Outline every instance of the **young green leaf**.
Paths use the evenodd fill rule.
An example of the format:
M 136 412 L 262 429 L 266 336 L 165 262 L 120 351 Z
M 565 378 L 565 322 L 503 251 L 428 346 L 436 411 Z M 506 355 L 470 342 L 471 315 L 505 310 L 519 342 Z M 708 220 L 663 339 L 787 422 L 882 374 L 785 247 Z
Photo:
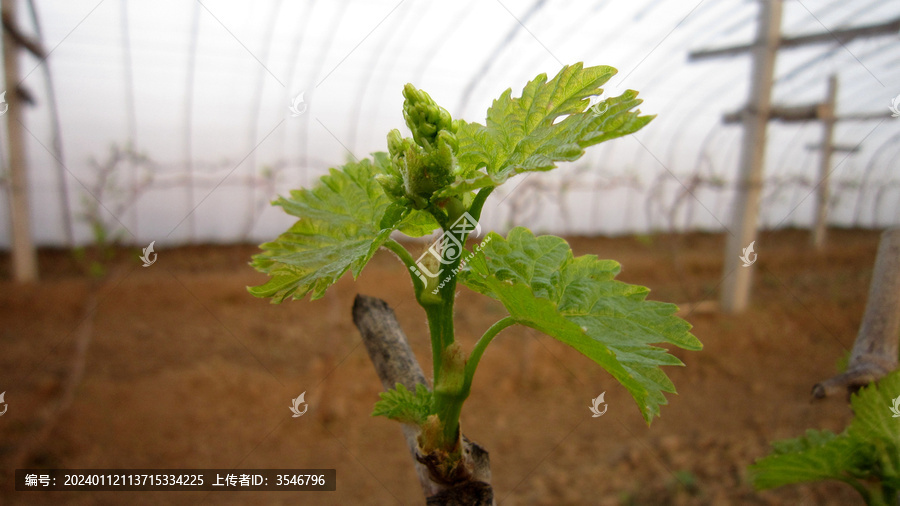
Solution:
M 380 393 L 380 399 L 376 404 L 372 416 L 382 416 L 405 423 L 422 426 L 430 413 L 432 401 L 432 392 L 422 384 L 417 384 L 414 392 L 409 391 L 403 384 L 397 383 L 395 389 Z
M 900 370 L 896 370 L 875 384 L 862 389 L 850 399 L 855 417 L 847 429 L 847 436 L 856 441 L 868 441 L 878 448 L 876 455 L 878 467 L 884 471 L 882 477 L 894 480 L 894 487 L 900 490 L 900 418 L 895 418 L 891 410 L 895 398 L 900 398 Z
M 374 160 L 366 159 L 346 164 L 340 169 L 333 169 L 323 177 L 315 188 L 292 191 L 289 199 L 281 197 L 273 203 L 299 219 L 293 226 L 274 241 L 261 245 L 263 252 L 254 256 L 250 265 L 272 277 L 267 283 L 249 289 L 250 293 L 258 297 L 271 297 L 276 304 L 289 297 L 299 299 L 310 293 L 312 299 L 317 299 L 349 269 L 355 278 L 394 229 L 398 229 L 410 236 L 422 236 L 438 227 L 437 222 L 427 213 L 408 209 L 386 216 L 391 202 L 375 179 L 376 175 L 384 173 L 388 159 L 385 153 L 375 153 Z
M 877 504 L 879 494 L 886 501 L 896 500 L 896 495 L 900 488 L 900 419 L 894 418 L 891 411 L 892 401 L 900 395 L 900 369 L 882 379 L 878 384 L 865 387 L 851 397 L 851 403 L 855 417 L 843 434 L 836 435 L 827 431 L 820 432 L 811 430 L 803 437 L 773 443 L 773 453 L 759 460 L 750 467 L 754 485 L 759 489 L 767 489 L 790 484 L 829 479 L 844 481 L 853 486 L 872 504 Z M 873 482 L 875 487 L 867 487 L 863 485 Z
M 758 461 L 751 468 L 754 485 L 759 489 L 767 489 L 795 483 L 828 479 L 844 480 L 849 478 L 851 470 L 859 473 L 869 457 L 866 452 L 872 449 L 867 446 L 858 447 L 846 437 L 840 437 L 829 431 L 820 431 L 810 430 L 803 436 L 773 443 L 773 454 Z
M 501 301 L 516 322 L 539 330 L 571 346 L 602 366 L 628 389 L 648 423 L 659 413 L 659 406 L 667 402 L 662 392 L 675 392 L 674 386 L 659 366 L 683 365 L 679 359 L 650 343 L 667 342 L 688 350 L 699 350 L 703 345 L 689 332 L 691 325 L 674 315 L 677 309 L 675 305 L 645 300 L 649 289 L 613 280 L 621 268 L 617 262 L 588 255 L 575 258 L 567 243 L 561 238 L 550 236 L 535 237 L 528 229 L 518 227 L 511 230 L 507 240 L 493 232 L 483 251 L 474 256 L 460 275 L 460 281 L 472 289 Z
M 584 148 L 637 131 L 652 120 L 654 116 L 639 116 L 639 111 L 631 111 L 640 104 L 636 91 L 628 90 L 620 96 L 606 99 L 601 105 L 601 114 L 586 110 L 589 97 L 602 94 L 601 86 L 616 73 L 616 69 L 605 65 L 585 68 L 580 63 L 570 66 L 566 66 L 548 83 L 546 74 L 541 74 L 527 84 L 520 98 L 511 98 L 511 89 L 507 89 L 488 110 L 486 125 L 461 121 L 457 132 L 459 169 L 455 182 L 441 192 L 442 196 L 455 195 L 486 186 L 495 186 L 520 173 L 531 171 L 545 171 L 555 168 L 556 162 L 577 160 L 584 154 Z

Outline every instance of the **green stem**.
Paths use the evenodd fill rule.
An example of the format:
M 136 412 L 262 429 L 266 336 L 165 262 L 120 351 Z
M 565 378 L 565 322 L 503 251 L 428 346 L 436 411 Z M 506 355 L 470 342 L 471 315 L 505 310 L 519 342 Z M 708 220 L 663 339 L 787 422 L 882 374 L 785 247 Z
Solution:
M 432 338 L 434 369 L 434 381 L 436 386 L 441 376 L 441 352 L 455 341 L 453 314 L 455 301 L 456 275 L 453 271 L 458 268 L 461 256 L 448 264 L 440 264 L 445 266 L 441 273 L 441 277 L 437 281 L 438 285 L 437 289 L 440 302 L 434 306 L 426 307 Z M 449 260 L 445 257 L 447 250 L 442 251 L 442 258 Z M 443 281 L 444 287 L 439 286 Z M 453 233 L 446 230 L 445 233 Z M 443 280 L 449 277 L 446 281 Z
M 466 211 L 476 222 L 480 217 L 483 205 L 494 188 L 483 188 L 477 194 L 470 207 L 467 211 L 455 200 L 445 205 L 446 211 L 436 206 L 428 211 L 438 220 L 445 234 L 449 234 L 460 246 L 461 250 L 455 258 L 449 258 L 450 249 L 443 248 L 441 265 L 443 269 L 437 281 L 437 288 L 432 288 L 432 283 L 426 283 L 417 299 L 426 312 L 431 336 L 434 379 L 433 412 L 437 414 L 442 426 L 440 446 L 447 452 L 459 451 L 459 419 L 462 406 L 469 393 L 470 380 L 464 355 L 455 344 L 454 322 L 453 318 L 457 277 L 461 260 L 469 253 L 465 248 L 468 232 L 459 232 L 451 228 L 459 217 Z M 481 348 L 476 359 L 476 363 L 483 352 Z M 426 293 L 429 289 L 438 293 Z
M 416 263 L 409 251 L 395 240 L 390 238 L 383 244 L 386 248 L 395 253 L 406 266 L 412 282 L 417 301 L 425 310 L 432 342 L 434 381 L 438 381 L 440 370 L 440 352 L 442 348 L 439 341 L 442 331 L 443 318 L 441 318 L 441 305 L 427 301 L 423 296 L 427 286 L 414 271 Z
M 469 235 L 467 231 L 460 232 L 451 228 L 466 211 L 473 219 L 478 220 L 485 200 L 493 188 L 485 188 L 478 193 L 469 209 L 465 210 L 457 206 L 447 206 L 449 212 L 444 230 L 445 235 L 450 233 L 461 249 L 454 259 L 449 257 L 450 249 L 444 248 L 442 252 L 444 270 L 437 289 L 440 296 L 439 306 L 425 309 L 429 316 L 433 344 L 438 343 L 439 349 L 433 349 L 433 360 L 435 367 L 435 386 L 434 409 L 440 419 L 443 430 L 442 446 L 448 451 L 455 451 L 459 437 L 459 418 L 462 406 L 469 393 L 466 383 L 466 359 L 454 344 L 455 340 L 453 313 L 458 272 L 461 261 L 469 252 L 465 248 L 465 242 Z M 454 360 L 447 360 L 445 353 L 454 356 Z M 442 370 L 448 367 L 452 370 Z
M 837 479 L 848 484 L 856 490 L 860 494 L 867 505 L 875 505 L 881 502 L 874 502 L 877 498 L 873 495 L 871 490 L 856 479 L 848 477 L 839 477 Z
M 474 219 L 479 220 L 481 215 L 483 206 L 489 196 L 496 187 L 490 186 L 492 187 L 484 187 L 478 191 L 468 212 Z
M 498 321 L 489 328 L 478 341 L 474 347 L 471 354 L 466 363 L 464 391 L 467 396 L 470 391 L 471 386 L 477 366 L 487 347 L 498 333 L 517 322 L 512 317 L 508 316 Z
M 424 285 L 420 279 L 414 273 L 412 269 L 415 267 L 415 261 L 409 251 L 394 239 L 389 238 L 384 244 L 385 247 L 397 255 L 399 258 L 406 266 L 414 287 L 415 292 L 417 296 L 423 290 Z
M 900 501 L 898 501 L 898 490 L 895 488 L 882 482 L 881 486 L 882 490 L 881 491 L 883 499 L 884 504 L 889 505 L 900 505 Z
M 434 385 L 439 383 L 442 375 L 441 352 L 454 342 L 453 308 L 455 299 L 456 275 L 453 271 L 458 268 L 459 262 L 462 255 L 452 261 L 446 256 L 449 251 L 445 248 L 442 252 L 442 259 L 439 277 L 435 280 L 425 285 L 417 296 L 418 302 L 425 310 L 427 316 L 431 338 L 432 350 Z M 445 234 L 452 234 L 452 232 L 447 227 L 441 227 Z M 446 265 L 443 261 L 447 261 Z
M 425 310 L 427 318 L 431 340 L 433 367 L 433 385 L 435 385 L 440 381 L 441 363 L 441 352 L 442 348 L 440 343 L 442 332 L 442 328 L 443 320 L 441 316 L 441 305 L 421 304 Z
M 434 379 L 434 409 L 441 422 L 443 431 L 440 447 L 451 453 L 456 450 L 459 437 L 459 418 L 462 405 L 466 397 L 463 390 L 465 369 L 465 359 L 460 357 L 450 361 L 444 354 L 449 352 L 455 341 L 453 315 L 453 309 L 455 298 L 456 275 L 453 271 L 458 267 L 460 256 L 441 273 L 447 281 L 439 280 L 445 286 L 436 288 L 441 296 L 439 305 L 426 309 L 432 334 L 433 358 L 435 368 Z M 456 345 L 454 351 L 461 354 Z

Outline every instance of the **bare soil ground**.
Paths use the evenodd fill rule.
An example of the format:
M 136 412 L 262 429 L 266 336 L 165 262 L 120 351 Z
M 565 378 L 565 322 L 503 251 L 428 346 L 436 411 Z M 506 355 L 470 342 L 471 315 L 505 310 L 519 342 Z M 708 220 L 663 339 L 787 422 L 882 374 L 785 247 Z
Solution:
M 94 290 L 98 301 L 84 375 L 72 403 L 26 465 L 73 468 L 337 468 L 337 491 L 312 493 L 109 493 L 15 493 L 8 470 L 0 487 L 0 504 L 301 504 L 358 505 L 420 504 L 424 503 L 397 423 L 369 416 L 380 386 L 349 314 L 356 293 L 382 297 L 393 306 L 428 374 L 430 365 L 424 314 L 412 298 L 408 277 L 394 257 L 380 252 L 356 283 L 346 276 L 322 299 L 273 305 L 248 295 L 244 287 L 265 281 L 246 264 L 256 246 L 194 246 L 159 250 L 156 264 L 142 269 L 134 250 L 117 251 L 100 281 L 87 275 L 67 251 L 41 252 L 42 281 L 23 288 L 9 282 L 9 256 L 0 257 L 0 391 L 6 391 L 7 412 L 0 420 L 0 463 L 33 435 L 38 414 L 60 392 L 88 295 Z M 497 500 L 502 505 L 802 505 L 861 505 L 848 486 L 824 483 L 756 493 L 748 483 L 746 466 L 768 452 L 770 440 L 797 436 L 808 428 L 842 430 L 853 416 L 842 398 L 811 404 L 810 386 L 836 372 L 836 363 L 851 347 L 862 316 L 878 240 L 877 231 L 833 230 L 825 253 L 813 254 L 806 231 L 765 232 L 756 243 L 755 286 L 751 309 L 741 315 L 687 314 L 705 348 L 702 352 L 675 351 L 687 367 L 667 369 L 679 392 L 649 429 L 626 391 L 593 362 L 546 336 L 516 326 L 501 333 L 485 355 L 461 419 L 466 434 L 490 450 Z M 720 281 L 724 235 L 694 234 L 640 238 L 570 238 L 575 253 L 618 259 L 624 266 L 620 280 L 651 287 L 651 299 L 680 302 L 714 299 Z M 463 288 L 458 305 L 458 332 L 466 350 L 501 313 L 500 306 Z M 293 419 L 287 406 L 304 390 L 310 411 Z M 608 410 L 603 417 L 591 418 L 590 400 L 605 391 Z

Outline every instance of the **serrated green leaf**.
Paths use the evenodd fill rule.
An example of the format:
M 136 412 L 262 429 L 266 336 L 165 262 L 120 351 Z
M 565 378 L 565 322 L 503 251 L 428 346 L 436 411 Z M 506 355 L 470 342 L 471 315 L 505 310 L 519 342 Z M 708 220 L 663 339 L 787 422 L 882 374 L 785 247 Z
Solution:
M 900 397 L 900 370 L 896 370 L 883 378 L 876 384 L 869 385 L 859 391 L 851 397 L 851 404 L 855 416 L 847 430 L 847 435 L 857 440 L 878 441 L 878 446 L 884 448 L 886 456 L 892 457 L 893 468 L 900 474 L 900 418 L 894 418 L 891 409 L 895 398 Z
M 410 237 L 421 237 L 432 233 L 440 226 L 432 215 L 427 212 L 414 209 L 407 207 L 404 203 L 395 201 L 388 206 L 380 223 L 382 229 L 386 228 L 395 229 Z
M 886 488 L 882 489 L 889 500 L 891 492 L 900 489 L 900 418 L 894 418 L 890 409 L 893 399 L 900 395 L 900 369 L 881 379 L 878 384 L 867 386 L 852 396 L 851 403 L 855 416 L 844 433 L 838 435 L 825 431 L 810 430 L 804 437 L 773 442 L 773 453 L 759 460 L 750 467 L 754 485 L 761 490 L 790 484 L 829 479 L 844 481 L 852 485 L 862 493 L 877 493 L 878 487 L 868 489 L 862 484 L 875 480 Z
M 366 159 L 346 164 L 340 169 L 330 169 L 329 174 L 322 177 L 315 188 L 292 191 L 289 198 L 281 197 L 273 203 L 299 219 L 293 226 L 274 241 L 261 245 L 263 252 L 254 256 L 251 265 L 258 270 L 270 275 L 271 279 L 263 285 L 249 288 L 250 293 L 258 297 L 270 297 L 277 304 L 289 297 L 300 299 L 308 294 L 314 300 L 322 297 L 326 289 L 337 281 L 349 269 L 355 278 L 395 228 L 411 236 L 425 235 L 439 226 L 429 214 L 416 211 L 395 213 L 389 217 L 385 216 L 391 202 L 375 179 L 375 175 L 386 173 L 385 165 L 390 163 L 385 154 L 376 152 L 374 160 Z
M 459 143 L 458 172 L 455 182 L 439 193 L 444 196 L 455 195 L 487 186 L 495 186 L 520 173 L 532 171 L 546 171 L 556 167 L 556 162 L 577 160 L 584 154 L 584 148 L 637 131 L 652 120 L 653 116 L 639 116 L 639 111 L 631 111 L 640 104 L 636 91 L 628 90 L 620 96 L 606 99 L 602 104 L 605 110 L 601 115 L 587 110 L 589 97 L 602 94 L 601 86 L 616 73 L 616 69 L 606 66 L 584 67 L 579 63 L 571 66 L 565 66 L 550 82 L 544 73 L 526 85 L 520 98 L 511 98 L 511 89 L 507 89 L 489 108 L 485 125 L 461 121 L 456 135 Z
M 431 413 L 432 393 L 427 387 L 418 383 L 414 392 L 409 391 L 403 384 L 397 382 L 395 389 L 380 393 L 380 399 L 376 404 L 372 416 L 382 416 L 405 423 L 416 425 L 422 425 Z
M 395 201 L 388 206 L 380 222 L 380 228 L 384 229 L 387 228 L 393 228 L 395 224 L 404 218 L 408 211 L 409 207 L 400 202 Z
M 847 437 L 859 446 L 866 444 L 871 446 L 871 458 L 865 467 L 884 484 L 896 491 L 900 491 L 900 418 L 894 418 L 891 409 L 894 399 L 900 397 L 900 368 L 881 379 L 878 383 L 870 385 L 860 390 L 850 398 L 855 417 L 846 430 Z
M 759 460 L 750 467 L 754 486 L 760 490 L 773 488 L 789 484 L 827 479 L 845 480 L 851 477 L 846 473 L 850 470 L 859 470 L 867 459 L 865 446 L 859 447 L 847 438 L 838 436 L 828 431 L 808 430 L 805 436 L 773 443 L 774 453 Z
M 434 232 L 440 226 L 432 215 L 427 212 L 414 209 L 409 209 L 409 211 L 403 215 L 403 219 L 395 226 L 396 230 L 410 237 L 420 237 L 428 235 Z
M 541 331 L 571 346 L 602 366 L 628 389 L 648 423 L 659 413 L 659 406 L 667 402 L 662 392 L 675 392 L 674 386 L 659 366 L 682 365 L 682 361 L 650 343 L 669 343 L 690 350 L 699 350 L 703 345 L 689 332 L 691 325 L 674 315 L 677 309 L 675 305 L 645 300 L 649 289 L 613 280 L 621 268 L 617 262 L 588 255 L 575 258 L 567 243 L 561 238 L 550 236 L 535 237 L 528 229 L 517 227 L 510 231 L 508 240 L 492 232 L 483 250 L 472 258 L 460 275 L 460 281 L 474 290 L 499 300 L 517 322 Z

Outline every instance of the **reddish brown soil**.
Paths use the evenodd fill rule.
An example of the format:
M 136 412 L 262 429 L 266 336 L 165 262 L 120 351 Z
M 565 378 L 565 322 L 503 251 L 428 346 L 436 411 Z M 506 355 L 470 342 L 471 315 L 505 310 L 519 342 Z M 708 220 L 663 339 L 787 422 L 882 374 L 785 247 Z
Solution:
M 22 288 L 9 282 L 9 257 L 0 257 L 0 383 L 10 409 L 0 420 L 0 463 L 34 434 L 36 414 L 59 393 L 89 292 L 96 289 L 98 303 L 84 377 L 71 404 L 29 462 L 28 466 L 87 468 L 337 468 L 336 493 L 13 493 L 10 478 L 0 486 L 0 504 L 423 504 L 423 500 L 396 422 L 369 416 L 380 387 L 349 313 L 356 292 L 382 297 L 394 307 L 420 359 L 429 357 L 424 315 L 411 296 L 408 276 L 389 254 L 380 253 L 356 283 L 346 276 L 319 301 L 296 301 L 277 306 L 249 296 L 244 287 L 266 279 L 246 265 L 254 246 L 160 248 L 157 263 L 142 269 L 134 251 L 121 251 L 107 263 L 107 275 L 94 285 L 66 252 L 41 252 L 42 282 Z M 811 254 L 805 231 L 765 233 L 756 243 L 755 288 L 751 308 L 742 315 L 688 314 L 706 348 L 701 352 L 675 351 L 687 367 L 667 369 L 679 392 L 648 429 L 627 392 L 589 359 L 539 333 L 517 327 L 503 331 L 485 355 L 462 418 L 465 433 L 489 449 L 499 505 L 862 504 L 849 487 L 838 484 L 817 484 L 756 493 L 748 483 L 747 465 L 768 452 L 768 441 L 799 435 L 808 428 L 842 430 L 853 416 L 842 398 L 811 404 L 810 387 L 836 371 L 836 364 L 852 345 L 864 308 L 878 237 L 876 232 L 834 230 L 825 253 Z M 652 287 L 652 299 L 680 302 L 714 299 L 720 277 L 724 236 L 695 234 L 646 238 L 571 239 L 575 253 L 618 259 L 625 267 L 619 279 Z M 458 335 L 466 349 L 502 312 L 486 298 L 463 290 L 458 306 Z M 605 390 L 609 410 L 603 417 L 590 417 L 589 401 Z M 306 390 L 307 415 L 291 419 L 290 400 Z

